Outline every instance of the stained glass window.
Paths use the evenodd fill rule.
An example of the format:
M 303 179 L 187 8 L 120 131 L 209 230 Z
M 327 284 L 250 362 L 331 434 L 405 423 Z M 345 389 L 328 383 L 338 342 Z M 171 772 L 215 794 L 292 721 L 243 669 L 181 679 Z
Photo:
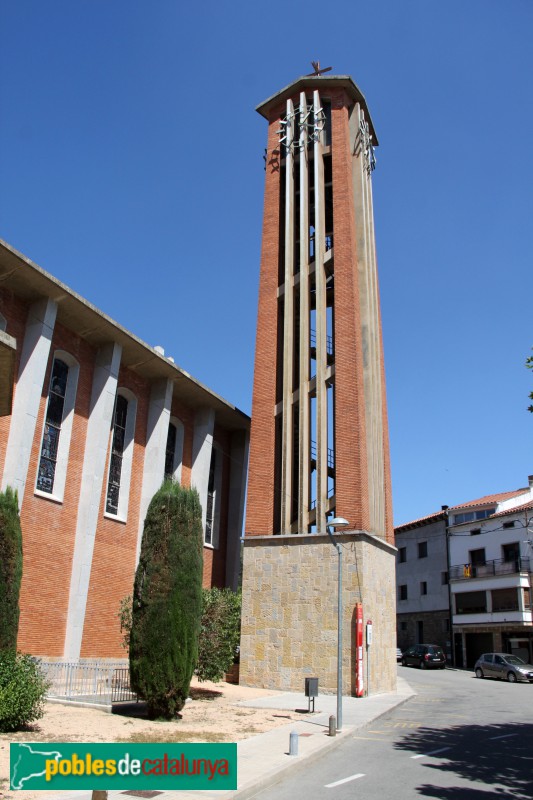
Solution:
M 170 423 L 168 431 L 166 448 L 165 463 L 165 478 L 172 478 L 174 474 L 175 454 L 176 446 L 177 430 L 174 424 Z
M 115 406 L 113 436 L 106 504 L 106 512 L 113 514 L 118 514 L 120 489 L 120 484 L 125 440 L 128 405 L 127 399 L 121 395 L 117 395 Z
M 69 369 L 68 365 L 59 359 L 55 359 L 53 363 L 48 399 L 45 424 L 37 478 L 36 489 L 48 493 L 53 493 L 54 482 L 61 429 L 63 418 L 66 392 Z
M 215 481 L 216 459 L 216 451 L 213 447 L 211 457 L 208 487 L 206 510 L 205 543 L 209 544 L 213 544 L 214 513 L 215 509 Z

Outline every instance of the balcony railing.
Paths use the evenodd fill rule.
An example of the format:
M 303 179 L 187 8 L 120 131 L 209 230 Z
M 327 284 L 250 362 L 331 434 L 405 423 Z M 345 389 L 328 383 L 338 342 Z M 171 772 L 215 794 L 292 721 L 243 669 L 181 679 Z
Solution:
M 519 557 L 511 560 L 500 559 L 487 561 L 482 564 L 464 564 L 451 566 L 449 577 L 450 580 L 458 580 L 489 577 L 497 575 L 514 574 L 531 571 L 531 562 L 529 558 L 523 557 Z

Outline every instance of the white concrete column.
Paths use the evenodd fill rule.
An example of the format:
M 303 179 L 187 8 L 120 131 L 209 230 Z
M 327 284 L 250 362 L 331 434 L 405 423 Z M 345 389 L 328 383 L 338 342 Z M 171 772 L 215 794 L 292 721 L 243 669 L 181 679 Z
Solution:
M 229 492 L 228 503 L 228 523 L 226 561 L 226 585 L 236 591 L 238 587 L 240 572 L 240 564 L 241 538 L 243 534 L 244 513 L 249 445 L 249 434 L 244 430 L 233 433 L 231 440 Z
M 327 360 L 327 302 L 324 264 L 325 252 L 325 190 L 322 136 L 317 136 L 314 145 L 314 188 L 315 210 L 315 279 L 316 291 L 315 295 L 316 309 L 316 410 L 317 468 L 316 491 L 316 532 L 325 532 L 325 527 L 328 497 L 327 451 L 328 441 L 327 389 L 326 384 Z M 313 99 L 315 124 L 320 122 L 322 111 L 318 90 L 314 92 Z
M 300 207 L 299 211 L 300 229 L 300 320 L 299 387 L 299 465 L 298 506 L 299 512 L 298 533 L 307 533 L 309 524 L 310 482 L 310 403 L 309 393 L 310 331 L 309 256 L 309 180 L 307 118 L 307 99 L 304 91 L 300 96 L 300 135 L 299 148 L 300 170 Z
M 106 474 L 105 469 L 111 434 L 122 347 L 116 343 L 110 343 L 101 348 L 96 358 L 84 456 L 72 568 L 65 640 L 64 655 L 67 660 L 77 660 L 80 654 L 91 567 L 103 484 Z
M 291 526 L 293 439 L 293 387 L 294 355 L 294 192 L 294 162 L 293 147 L 295 120 L 294 107 L 291 100 L 287 100 L 286 113 L 285 196 L 285 250 L 283 368 L 282 432 L 281 485 L 282 490 L 281 503 L 281 533 L 289 533 Z
M 44 298 L 30 307 L 22 348 L 18 379 L 13 403 L 11 420 L 2 483 L 3 491 L 9 485 L 18 492 L 19 509 L 22 507 L 32 446 L 34 437 L 46 370 L 49 358 L 51 343 L 57 312 L 57 304 L 50 299 Z
M 191 486 L 198 491 L 202 508 L 202 523 L 205 536 L 208 485 L 213 441 L 215 414 L 214 409 L 204 408 L 196 412 L 194 424 L 193 445 L 191 477 Z
M 174 457 L 174 479 L 181 484 L 182 469 L 183 463 L 183 458 L 184 436 L 185 432 L 183 423 L 178 419 L 174 417 L 171 417 L 170 422 L 176 427 L 176 439 Z
M 145 518 L 150 501 L 162 484 L 164 477 L 166 450 L 173 390 L 173 382 L 167 379 L 163 379 L 154 383 L 151 388 L 148 413 L 147 428 L 147 439 L 145 453 L 141 494 L 136 562 L 138 562 Z

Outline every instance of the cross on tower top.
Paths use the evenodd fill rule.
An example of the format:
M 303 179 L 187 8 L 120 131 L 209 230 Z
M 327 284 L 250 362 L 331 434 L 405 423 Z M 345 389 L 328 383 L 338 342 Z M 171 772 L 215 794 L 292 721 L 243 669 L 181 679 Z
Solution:
M 314 72 L 309 74 L 310 75 L 318 76 L 324 73 L 332 70 L 332 67 L 321 68 L 320 66 L 320 62 L 318 61 L 312 61 L 311 64 L 314 70 Z

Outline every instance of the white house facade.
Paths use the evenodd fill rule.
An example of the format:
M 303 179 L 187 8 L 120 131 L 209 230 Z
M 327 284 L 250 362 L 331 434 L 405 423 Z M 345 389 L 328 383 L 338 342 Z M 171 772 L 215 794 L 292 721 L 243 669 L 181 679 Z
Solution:
M 533 561 L 533 475 L 527 488 L 487 497 L 450 509 L 448 533 L 450 567 L 449 572 L 455 657 L 456 666 L 471 667 L 483 652 L 510 652 L 531 662 L 533 658 L 532 575 Z

